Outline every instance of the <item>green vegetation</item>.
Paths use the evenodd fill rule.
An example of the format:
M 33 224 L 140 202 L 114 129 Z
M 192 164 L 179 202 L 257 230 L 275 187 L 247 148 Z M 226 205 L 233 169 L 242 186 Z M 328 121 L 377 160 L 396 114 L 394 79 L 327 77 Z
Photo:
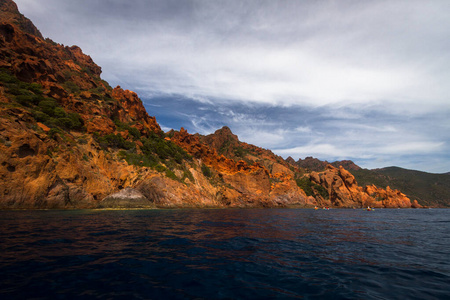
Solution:
M 128 164 L 133 165 L 144 167 L 150 167 L 155 169 L 159 165 L 159 161 L 156 157 L 152 156 L 148 156 L 140 154 L 135 153 L 137 152 L 130 151 L 120 150 L 118 154 L 119 159 L 124 159 Z
M 221 146 L 218 152 L 220 153 L 218 154 L 222 154 L 225 155 L 227 152 L 231 144 L 231 141 L 230 140 L 226 140 Z
M 248 152 L 248 151 L 243 148 L 244 147 L 239 146 L 238 147 L 234 147 L 233 152 L 234 150 L 234 155 L 239 158 L 245 158 L 245 157 Z
M 120 122 L 117 118 L 114 122 L 118 131 L 128 131 L 131 136 L 133 136 L 134 141 L 135 140 L 139 140 L 141 138 L 141 134 L 139 130 L 136 128 L 129 125 L 125 123 Z
M 95 77 L 94 76 L 94 81 L 101 86 L 98 86 L 98 87 L 90 89 L 89 91 L 92 95 L 90 96 L 95 99 L 103 99 L 106 103 L 110 104 L 115 101 L 111 98 L 111 94 L 107 91 L 112 91 L 112 88 L 104 81 L 99 78 Z
M 51 128 L 49 132 L 48 133 L 49 136 L 54 139 L 56 138 L 57 134 L 61 134 L 63 132 L 58 128 Z
M 165 175 L 167 175 L 165 176 L 173 180 L 177 181 L 179 180 L 175 173 L 171 170 L 170 169 L 166 169 Z
M 202 163 L 201 169 L 204 176 L 208 178 L 212 177 L 213 174 L 212 173 L 211 169 L 207 166 L 203 164 Z
M 306 177 L 300 177 L 302 178 L 297 178 L 296 181 L 297 185 L 303 190 L 304 190 L 307 196 L 314 196 L 316 192 L 325 199 L 328 199 L 329 197 L 328 191 L 323 187 L 310 181 L 310 179 Z
M 32 114 L 35 120 L 44 124 L 52 129 L 49 133 L 50 137 L 55 137 L 56 134 L 63 133 L 61 129 L 68 130 L 83 130 L 83 119 L 76 113 L 68 113 L 53 99 L 44 96 L 41 85 L 34 83 L 29 83 L 21 81 L 15 77 L 8 69 L 0 68 L 0 84 L 5 88 L 5 92 L 10 98 L 20 105 L 28 109 Z
M 185 182 L 185 179 L 189 179 L 191 182 L 195 182 L 194 176 L 193 175 L 189 170 L 185 169 L 183 173 L 183 178 L 182 176 L 181 181 Z
M 151 133 L 147 136 L 141 136 L 139 131 L 135 131 L 128 125 L 116 121 L 116 125 L 122 130 L 128 130 L 134 141 L 125 140 L 120 134 L 111 134 L 100 136 L 97 132 L 93 135 L 95 139 L 104 150 L 112 149 L 119 150 L 118 155 L 119 159 L 125 160 L 129 164 L 144 167 L 149 167 L 161 173 L 163 173 L 169 178 L 182 182 L 187 178 L 194 183 L 193 174 L 184 166 L 183 161 L 191 161 L 192 157 L 183 149 L 172 142 L 164 139 L 164 135 L 159 135 L 155 133 Z M 174 170 L 179 169 L 184 173 L 181 178 L 176 177 Z M 136 142 L 142 144 L 138 154 Z
M 142 150 L 146 155 L 156 153 L 161 160 L 172 160 L 179 164 L 185 159 L 190 161 L 192 158 L 186 151 L 172 142 L 166 140 L 162 137 L 159 136 L 155 133 L 151 133 L 148 138 L 144 139 L 140 139 L 143 144 Z
M 0 84 L 4 86 L 6 94 L 9 94 L 11 99 L 15 100 L 18 103 L 26 107 L 28 107 L 39 104 L 40 101 L 44 100 L 42 88 L 39 84 L 22 82 L 18 79 L 7 69 L 1 68 L 0 71 Z
M 81 71 L 82 73 L 86 73 L 91 76 L 93 76 L 93 74 L 92 72 L 89 68 L 85 66 L 81 66 L 81 64 L 76 61 L 77 64 L 81 67 Z
M 101 137 L 98 133 L 94 133 L 93 135 L 96 140 L 103 149 L 106 150 L 107 148 L 118 149 L 123 149 L 127 150 L 134 149 L 136 145 L 132 142 L 126 140 L 119 134 L 110 134 L 102 136 Z
M 89 92 L 96 94 L 101 94 L 107 90 L 102 86 L 98 86 L 100 87 L 90 89 Z
M 221 154 L 226 155 L 229 153 L 233 155 L 237 158 L 240 159 L 244 159 L 245 157 L 249 152 L 249 150 L 245 149 L 241 146 L 240 145 L 236 146 L 232 146 L 232 141 L 230 140 L 226 140 L 221 146 L 219 150 L 218 148 L 218 153 Z
M 164 173 L 166 177 L 184 183 L 186 178 L 193 182 L 195 181 L 192 174 L 184 165 L 180 164 L 176 164 L 170 159 L 164 161 L 160 159 L 157 155 L 150 153 L 146 154 L 138 154 L 133 150 L 129 151 L 121 150 L 118 153 L 118 157 L 125 160 L 128 164 L 143 167 L 148 167 L 153 169 L 160 173 Z M 183 171 L 183 176 L 180 178 L 177 177 L 174 171 L 176 169 Z
M 72 81 L 68 80 L 63 85 L 64 89 L 70 92 L 71 93 L 76 94 L 80 92 L 80 88 L 77 84 Z
M 76 130 L 80 131 L 83 130 L 83 121 L 78 113 L 67 113 L 55 100 L 48 98 L 43 98 L 45 99 L 38 103 L 37 107 L 32 107 L 31 111 L 36 121 L 41 122 L 51 128 L 60 127 L 58 128 L 69 130 Z
M 19 80 L 14 76 L 11 73 L 8 69 L 2 68 L 0 70 L 0 81 L 3 85 L 7 86 L 10 84 L 15 84 L 19 83 Z

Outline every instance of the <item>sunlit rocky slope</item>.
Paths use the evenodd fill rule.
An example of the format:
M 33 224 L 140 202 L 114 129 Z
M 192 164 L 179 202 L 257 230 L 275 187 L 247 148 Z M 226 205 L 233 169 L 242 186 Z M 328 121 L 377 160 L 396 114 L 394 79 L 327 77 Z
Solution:
M 420 204 L 427 206 L 438 207 L 450 207 L 450 173 L 436 174 L 412 170 L 405 169 L 397 167 L 389 167 L 378 169 L 364 169 L 360 167 L 353 162 L 348 160 L 344 161 L 338 161 L 330 163 L 311 157 L 307 157 L 303 159 L 296 161 L 292 158 L 287 159 L 290 163 L 300 168 L 312 171 L 324 171 L 329 164 L 336 167 L 342 166 L 346 169 L 350 171 L 357 181 L 362 185 L 367 185 L 381 187 L 389 186 L 393 189 L 398 189 L 405 193 L 409 198 L 418 200 Z
M 361 188 L 351 173 L 342 167 L 327 166 L 323 172 L 311 172 L 275 155 L 271 151 L 241 142 L 227 126 L 206 137 L 183 130 L 164 133 L 154 117 L 149 116 L 137 94 L 119 87 L 113 88 L 100 78 L 101 70 L 80 48 L 63 46 L 43 37 L 30 21 L 19 13 L 14 1 L 0 0 L 0 208 L 86 208 L 175 207 L 310 207 L 317 206 L 344 207 L 419 207 L 418 202 L 412 201 L 399 191 L 372 186 Z

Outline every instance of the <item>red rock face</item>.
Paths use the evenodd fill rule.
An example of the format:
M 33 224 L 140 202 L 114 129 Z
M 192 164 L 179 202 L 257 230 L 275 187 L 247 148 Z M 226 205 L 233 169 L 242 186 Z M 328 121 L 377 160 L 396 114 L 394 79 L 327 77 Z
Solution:
M 374 185 L 366 186 L 364 190 L 368 194 L 377 200 L 382 202 L 383 207 L 390 208 L 395 208 L 399 207 L 406 208 L 412 207 L 413 208 L 421 208 L 421 205 L 418 204 L 417 200 L 415 200 L 411 203 L 410 199 L 404 194 L 397 190 L 392 190 L 389 186 L 384 189 L 379 188 Z
M 397 190 L 392 190 L 389 186 L 385 190 L 374 186 L 374 185 L 363 188 L 358 185 L 353 175 L 341 166 L 339 169 L 332 166 L 329 164 L 324 172 L 311 172 L 310 177 L 311 181 L 322 186 L 327 189 L 330 196 L 330 204 L 339 207 L 376 207 L 395 208 L 399 207 L 404 208 L 419 207 L 417 201 L 412 203 L 408 197 Z
M 34 119 L 32 109 L 18 105 L 6 83 L 0 82 L 0 179 L 0 207 L 43 208 L 93 207 L 99 200 L 115 190 L 120 186 L 129 185 L 137 176 L 135 168 L 101 150 L 89 133 L 108 134 L 117 132 L 115 119 L 135 127 L 143 133 L 160 130 L 155 118 L 149 117 L 137 95 L 119 88 L 113 90 L 100 77 L 101 69 L 78 46 L 66 47 L 44 39 L 30 21 L 19 13 L 14 2 L 3 0 L 0 4 L 0 67 L 6 70 L 21 82 L 39 84 L 46 99 L 53 100 L 67 113 L 78 113 L 84 124 L 85 132 L 61 132 L 52 137 L 52 128 Z M 141 171 L 141 177 L 149 172 Z
M 316 205 L 315 199 L 308 197 L 297 185 L 294 179 L 294 173 L 289 168 L 287 163 L 270 151 L 240 142 L 230 129 L 226 127 L 207 137 L 200 137 L 196 135 L 191 135 L 184 129 L 173 134 L 172 141 L 187 151 L 194 157 L 212 169 L 222 185 L 218 195 L 227 206 L 256 206 L 269 207 L 297 205 L 301 206 Z M 237 148 L 252 152 L 248 154 L 236 157 L 235 152 Z M 219 154 L 217 149 L 221 150 L 232 158 L 228 158 L 223 154 Z M 223 148 L 225 144 L 229 148 Z M 270 166 L 270 170 L 265 166 Z
M 142 121 L 135 126 L 143 133 L 150 132 L 160 132 L 161 128 L 157 122 L 155 117 L 150 117 L 145 109 L 141 100 L 136 93 L 128 90 L 124 90 L 119 86 L 114 88 L 112 92 L 112 97 L 122 104 L 122 108 L 117 113 L 121 122 L 130 122 L 130 116 L 133 121 L 137 120 Z

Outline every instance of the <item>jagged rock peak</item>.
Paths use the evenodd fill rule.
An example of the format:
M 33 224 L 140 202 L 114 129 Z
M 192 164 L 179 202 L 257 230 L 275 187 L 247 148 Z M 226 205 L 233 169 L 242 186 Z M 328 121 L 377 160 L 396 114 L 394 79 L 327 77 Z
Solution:
M 232 154 L 234 147 L 238 147 L 240 142 L 237 136 L 233 134 L 229 127 L 225 126 L 220 129 L 216 130 L 214 133 L 201 138 L 202 141 L 208 145 L 209 145 L 216 149 L 219 153 L 227 155 L 228 154 Z
M 238 136 L 234 134 L 228 126 L 223 126 L 222 128 L 215 131 L 214 135 L 216 135 L 233 139 L 234 140 L 238 140 Z
M 290 165 L 291 164 L 295 165 L 296 163 L 294 159 L 290 156 L 286 159 L 286 163 L 287 161 Z
M 31 21 L 20 13 L 17 6 L 15 2 L 11 0 L 0 0 L 0 22 L 5 22 L 14 23 L 18 24 L 19 28 L 25 32 L 33 35 L 43 39 L 41 32 L 37 29 Z
M 17 14 L 19 13 L 18 8 L 15 2 L 11 0 L 0 0 L 0 10 L 3 14 L 4 12 L 9 13 Z
M 302 160 L 303 159 L 299 159 L 296 163 L 299 167 L 308 169 L 312 171 L 323 171 L 329 163 L 326 161 L 322 161 L 316 158 L 309 156 Z

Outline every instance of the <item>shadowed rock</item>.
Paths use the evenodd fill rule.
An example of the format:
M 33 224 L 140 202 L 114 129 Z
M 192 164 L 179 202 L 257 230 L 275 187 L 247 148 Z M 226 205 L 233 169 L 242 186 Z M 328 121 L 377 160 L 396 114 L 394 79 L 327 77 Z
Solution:
M 99 204 L 99 208 L 155 208 L 155 204 L 150 201 L 140 192 L 132 188 L 128 187 L 119 192 L 108 196 L 102 200 Z

